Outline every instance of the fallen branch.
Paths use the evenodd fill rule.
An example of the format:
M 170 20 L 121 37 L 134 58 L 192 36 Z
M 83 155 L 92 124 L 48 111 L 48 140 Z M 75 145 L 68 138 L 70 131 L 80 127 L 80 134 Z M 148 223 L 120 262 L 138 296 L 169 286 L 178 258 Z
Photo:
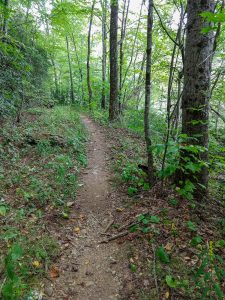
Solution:
M 108 224 L 103 232 L 104 233 L 106 233 L 113 224 L 114 222 L 113 218 Z
M 118 231 L 120 232 L 133 226 L 138 225 L 138 223 L 137 222 L 133 222 L 133 219 L 132 221 L 125 225 L 119 228 Z
M 105 243 L 109 243 L 107 242 L 113 241 L 121 237 L 123 237 L 129 234 L 129 231 L 124 231 L 126 232 L 123 232 L 119 234 L 112 236 L 107 239 L 104 240 L 100 242 L 100 244 Z

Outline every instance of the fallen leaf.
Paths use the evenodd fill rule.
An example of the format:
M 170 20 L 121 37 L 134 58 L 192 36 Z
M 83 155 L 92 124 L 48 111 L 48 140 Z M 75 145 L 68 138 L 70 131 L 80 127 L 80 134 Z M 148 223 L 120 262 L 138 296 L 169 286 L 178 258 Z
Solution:
M 124 208 L 116 208 L 116 211 L 119 212 L 123 212 L 124 210 Z
M 168 299 L 169 299 L 170 295 L 169 291 L 168 290 L 165 294 L 165 298 Z
M 51 278 L 55 278 L 59 277 L 59 269 L 58 268 L 53 266 L 50 270 L 50 276 Z
M 68 213 L 64 212 L 62 212 L 62 217 L 65 219 L 69 219 L 69 217 Z
M 79 218 L 82 222 L 83 221 L 85 220 L 85 215 L 81 214 L 80 213 Z
M 79 227 L 75 227 L 74 230 L 75 233 L 78 234 L 80 233 L 80 228 Z
M 167 251 L 171 251 L 173 246 L 171 243 L 167 243 L 165 247 L 165 248 Z
M 32 265 L 37 268 L 39 268 L 41 265 L 42 264 L 38 261 L 36 260 L 32 262 Z

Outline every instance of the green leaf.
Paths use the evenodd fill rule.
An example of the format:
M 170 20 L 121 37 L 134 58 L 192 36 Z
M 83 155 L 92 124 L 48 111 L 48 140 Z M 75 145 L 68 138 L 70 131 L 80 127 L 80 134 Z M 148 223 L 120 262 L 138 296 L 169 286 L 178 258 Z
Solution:
M 138 226 L 136 223 L 135 225 L 131 226 L 129 230 L 132 234 L 133 233 L 137 231 L 139 227 Z
M 218 240 L 217 242 L 216 240 L 215 247 L 220 248 L 224 248 L 225 246 L 225 240 Z
M 140 215 L 140 217 L 139 215 L 137 219 L 140 223 L 144 218 L 145 220 L 145 216 L 143 215 Z
M 156 251 L 156 255 L 160 260 L 161 262 L 165 263 L 169 263 L 170 261 L 169 257 L 167 253 L 164 248 L 165 247 L 160 246 L 162 247 L 159 247 Z
M 188 226 L 189 230 L 193 231 L 197 231 L 197 229 L 195 223 L 191 221 L 188 221 L 187 224 L 187 228 Z
M 171 275 L 167 275 L 166 277 L 166 281 L 167 285 L 171 288 L 175 288 L 179 285 L 178 284 L 177 280 L 172 277 Z
M 5 206 L 0 206 L 0 216 L 5 216 L 7 212 L 7 210 Z
M 160 218 L 157 216 L 153 216 L 155 215 L 151 216 L 150 217 L 150 222 L 152 223 L 156 223 L 156 224 L 160 223 Z
M 142 232 L 146 234 L 150 232 L 150 227 L 143 227 L 142 230 Z
M 224 298 L 224 294 L 221 289 L 220 286 L 216 283 L 215 282 L 214 286 L 216 294 L 218 298 L 218 300 L 223 300 Z
M 202 242 L 202 237 L 200 236 L 195 236 L 197 237 L 193 237 L 191 241 L 191 245 L 194 246 L 196 246 Z
M 130 264 L 130 268 L 132 272 L 136 272 L 137 270 L 137 266 L 133 264 Z

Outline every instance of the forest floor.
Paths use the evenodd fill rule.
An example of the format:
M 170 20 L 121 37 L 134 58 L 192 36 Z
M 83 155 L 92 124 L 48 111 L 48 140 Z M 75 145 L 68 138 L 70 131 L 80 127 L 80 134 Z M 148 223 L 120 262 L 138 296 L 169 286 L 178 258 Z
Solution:
M 0 170 L 1 187 L 0 210 L 0 287 L 4 300 L 24 299 L 35 300 L 55 299 L 60 300 L 146 300 L 223 299 L 223 292 L 225 288 L 224 259 L 225 242 L 223 238 L 225 226 L 223 209 L 212 203 L 207 203 L 203 212 L 196 211 L 193 203 L 179 197 L 175 191 L 166 187 L 162 190 L 160 181 L 153 189 L 149 189 L 144 172 L 137 165 L 145 163 L 145 144 L 140 136 L 126 129 L 100 123 L 82 112 L 80 120 L 79 113 L 65 106 L 57 108 L 24 113 L 21 125 L 6 124 L 0 135 L 1 142 L 0 155 L 2 166 Z

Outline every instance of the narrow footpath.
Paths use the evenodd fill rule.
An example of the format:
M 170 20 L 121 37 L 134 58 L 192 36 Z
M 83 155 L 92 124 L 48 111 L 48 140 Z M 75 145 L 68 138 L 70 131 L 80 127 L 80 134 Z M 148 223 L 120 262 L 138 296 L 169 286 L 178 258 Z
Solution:
M 64 252 L 60 259 L 59 266 L 62 271 L 60 271 L 60 276 L 52 282 L 53 294 L 47 299 L 74 300 L 115 300 L 120 299 L 119 293 L 122 288 L 123 258 L 124 255 L 116 242 L 112 242 L 105 244 L 99 242 L 105 238 L 104 233 L 112 218 L 111 213 L 115 204 L 113 203 L 111 195 L 112 189 L 110 185 L 110 171 L 108 170 L 107 163 L 109 159 L 107 155 L 107 145 L 103 134 L 95 123 L 86 116 L 82 116 L 82 120 L 86 127 L 89 133 L 89 138 L 87 151 L 88 161 L 88 166 L 83 172 L 80 177 L 80 182 L 84 185 L 79 189 L 73 213 L 76 214 L 79 210 L 80 226 L 75 231 L 74 235 L 70 239 L 69 247 Z

